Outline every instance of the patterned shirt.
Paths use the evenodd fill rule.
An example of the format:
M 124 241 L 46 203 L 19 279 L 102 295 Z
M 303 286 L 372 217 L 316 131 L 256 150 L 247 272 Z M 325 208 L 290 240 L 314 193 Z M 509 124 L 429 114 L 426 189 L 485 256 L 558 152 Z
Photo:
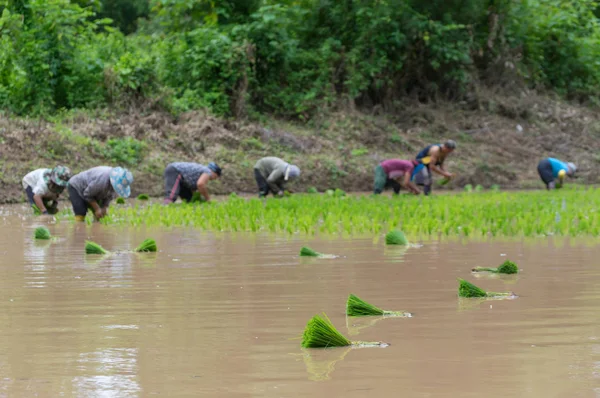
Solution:
M 88 202 L 95 200 L 103 207 L 108 207 L 109 204 L 117 195 L 112 186 L 110 179 L 110 174 L 112 170 L 112 167 L 104 166 L 98 166 L 75 175 L 69 180 L 69 184 L 82 198 Z
M 188 162 L 177 162 L 170 164 L 182 175 L 182 181 L 184 186 L 192 191 L 197 191 L 197 184 L 198 180 L 203 173 L 212 174 L 212 171 L 207 167 L 201 164 Z

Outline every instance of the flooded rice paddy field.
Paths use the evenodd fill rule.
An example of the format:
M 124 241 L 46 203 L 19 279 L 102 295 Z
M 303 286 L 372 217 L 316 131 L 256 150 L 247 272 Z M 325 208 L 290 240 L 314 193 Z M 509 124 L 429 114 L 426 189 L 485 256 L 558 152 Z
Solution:
M 4 207 L 0 222 L 0 396 L 79 397 L 137 397 L 154 396 L 259 397 L 600 397 L 600 247 L 594 239 L 458 240 L 423 240 L 422 247 L 406 249 L 385 247 L 383 239 L 314 237 L 295 235 L 202 232 L 194 229 L 156 227 L 151 229 L 100 225 L 77 225 L 67 222 L 47 225 L 58 241 L 34 242 L 32 234 L 40 220 L 26 215 L 26 207 Z M 343 334 L 354 340 L 390 342 L 388 348 L 301 349 L 299 338 L 309 318 L 323 310 Z M 345 301 L 351 292 L 384 309 L 411 311 L 414 318 L 345 319 Z M 469 280 L 489 291 L 515 291 L 518 300 L 480 301 L 457 298 L 457 277 Z M 84 240 L 91 239 L 110 250 L 130 250 L 147 237 L 156 239 L 160 252 L 144 254 L 123 253 L 103 258 L 83 254 Z M 518 263 L 523 272 L 515 276 L 470 275 L 473 266 L 497 266 L 507 258 Z M 343 255 L 335 260 L 299 258 L 298 251 L 305 244 L 320 252 Z

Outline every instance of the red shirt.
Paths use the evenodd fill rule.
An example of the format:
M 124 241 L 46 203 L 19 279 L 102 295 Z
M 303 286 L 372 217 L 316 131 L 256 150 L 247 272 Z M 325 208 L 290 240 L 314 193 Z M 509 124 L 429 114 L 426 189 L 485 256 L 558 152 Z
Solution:
M 392 173 L 395 176 L 403 175 L 406 173 L 412 173 L 414 169 L 415 165 L 411 160 L 390 159 L 382 162 L 381 161 L 381 165 L 387 175 L 390 176 Z

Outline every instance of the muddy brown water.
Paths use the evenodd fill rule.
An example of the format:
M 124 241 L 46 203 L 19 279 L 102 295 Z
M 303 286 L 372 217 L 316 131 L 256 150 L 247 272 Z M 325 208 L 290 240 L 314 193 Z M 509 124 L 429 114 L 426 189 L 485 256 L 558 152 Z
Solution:
M 40 221 L 24 214 L 22 205 L 0 209 L 0 397 L 144 397 L 149 396 L 268 397 L 600 397 L 600 247 L 590 240 L 424 241 L 421 248 L 389 248 L 371 237 L 343 238 L 210 233 L 189 229 L 131 229 L 98 225 L 48 224 L 57 241 L 36 243 L 31 234 Z M 390 342 L 387 348 L 301 350 L 299 338 L 308 319 L 324 310 L 340 331 L 353 340 Z M 345 298 L 351 292 L 385 309 L 413 311 L 413 319 L 345 319 Z M 493 291 L 514 291 L 520 298 L 509 301 L 458 300 L 456 277 L 463 277 Z M 117 254 L 103 258 L 83 254 L 84 241 L 89 238 L 112 250 L 129 250 L 147 237 L 155 238 L 161 252 L 154 254 Z M 472 266 L 495 266 L 507 258 L 515 260 L 524 271 L 516 277 L 471 276 Z M 301 259 L 296 255 L 303 244 L 322 252 L 346 256 L 335 260 Z

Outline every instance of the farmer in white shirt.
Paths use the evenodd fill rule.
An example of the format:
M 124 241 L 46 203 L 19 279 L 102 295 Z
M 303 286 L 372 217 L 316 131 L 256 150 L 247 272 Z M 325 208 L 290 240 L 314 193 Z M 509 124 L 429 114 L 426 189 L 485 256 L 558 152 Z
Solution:
M 46 169 L 44 168 L 35 170 L 27 174 L 22 181 L 22 186 L 26 193 L 29 204 L 34 208 L 34 211 L 38 210 L 43 214 L 56 214 L 58 211 L 58 204 L 57 200 L 67 185 L 72 173 L 69 168 L 64 166 L 58 166 L 53 169 Z

